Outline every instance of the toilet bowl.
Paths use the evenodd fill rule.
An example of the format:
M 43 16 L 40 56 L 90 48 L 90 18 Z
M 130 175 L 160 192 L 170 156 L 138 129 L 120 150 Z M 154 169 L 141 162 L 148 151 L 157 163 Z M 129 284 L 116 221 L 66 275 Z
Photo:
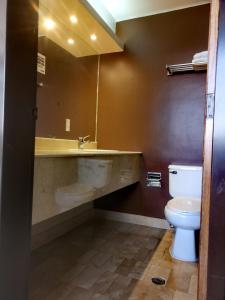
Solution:
M 197 261 L 197 252 L 195 240 L 195 231 L 200 229 L 200 199 L 190 198 L 186 198 L 178 199 L 174 198 L 168 202 L 165 208 L 165 215 L 169 223 L 173 225 L 176 229 L 174 240 L 171 249 L 171 254 L 174 258 L 185 261 Z
M 193 262 L 198 260 L 198 246 L 196 243 L 195 231 L 200 229 L 201 194 L 202 171 L 202 167 L 194 166 L 170 165 L 169 168 L 169 189 L 170 193 L 173 198 L 169 200 L 165 208 L 165 216 L 168 221 L 175 229 L 175 233 L 170 252 L 172 257 L 179 260 Z

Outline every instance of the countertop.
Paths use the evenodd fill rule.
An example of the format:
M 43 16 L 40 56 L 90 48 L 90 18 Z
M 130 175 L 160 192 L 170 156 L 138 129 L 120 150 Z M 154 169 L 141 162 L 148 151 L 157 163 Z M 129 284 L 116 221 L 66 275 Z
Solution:
M 141 155 L 142 153 L 143 152 L 127 151 L 110 150 L 98 149 L 86 149 L 82 150 L 78 149 L 74 149 L 54 150 L 50 149 L 48 150 L 36 150 L 35 153 L 35 157 L 65 157 L 84 156 L 93 156 L 112 155 Z

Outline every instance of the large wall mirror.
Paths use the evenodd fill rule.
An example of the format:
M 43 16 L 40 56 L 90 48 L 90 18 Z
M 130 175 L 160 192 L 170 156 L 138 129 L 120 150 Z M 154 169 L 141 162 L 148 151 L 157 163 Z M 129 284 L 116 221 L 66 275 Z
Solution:
M 98 77 L 99 73 L 99 55 L 106 53 L 123 51 L 123 46 L 116 36 L 114 32 L 94 9 L 90 4 L 92 1 L 80 0 L 63 0 L 59 1 L 47 0 L 40 0 L 39 13 L 39 32 L 38 49 L 41 66 L 38 70 L 38 86 L 37 95 L 38 117 L 36 129 L 36 136 L 41 137 L 49 137 L 71 139 L 76 139 L 80 136 L 90 135 L 90 140 L 95 140 L 96 110 Z

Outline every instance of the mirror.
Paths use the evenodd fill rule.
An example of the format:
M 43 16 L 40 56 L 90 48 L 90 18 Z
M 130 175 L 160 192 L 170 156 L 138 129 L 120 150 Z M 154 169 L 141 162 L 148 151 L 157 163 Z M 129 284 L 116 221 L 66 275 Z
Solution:
M 68 139 L 76 139 L 80 136 L 90 135 L 90 140 L 96 140 L 95 132 L 96 120 L 96 113 L 97 91 L 99 71 L 100 54 L 123 51 L 123 47 L 113 31 L 101 18 L 86 0 L 63 0 L 59 1 L 51 0 L 40 0 L 39 12 L 38 69 L 38 86 L 37 95 L 38 117 L 36 128 L 36 136 L 41 137 L 50 137 Z
M 64 49 L 59 46 L 46 37 L 40 37 L 38 43 L 38 52 L 45 56 L 46 61 L 45 74 L 38 73 L 37 105 L 38 109 L 38 117 L 36 125 L 36 136 L 41 137 L 50 137 L 68 139 L 76 139 L 80 136 L 90 135 L 90 140 L 95 140 L 96 97 L 97 85 L 98 56 L 91 56 L 80 58 L 76 58 Z M 66 123 L 69 118 L 70 122 L 70 128 L 66 128 Z

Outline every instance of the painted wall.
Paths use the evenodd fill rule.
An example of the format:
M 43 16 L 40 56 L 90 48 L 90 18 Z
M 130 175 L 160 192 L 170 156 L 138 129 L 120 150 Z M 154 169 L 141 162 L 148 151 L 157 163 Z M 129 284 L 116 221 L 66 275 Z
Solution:
M 207 48 L 209 15 L 209 5 L 201 6 L 122 22 L 118 24 L 118 34 L 126 43 L 125 53 L 102 55 L 100 66 L 99 104 L 98 125 L 98 142 L 100 148 L 127 150 L 137 150 L 143 152 L 142 180 L 141 184 L 124 191 L 110 195 L 107 199 L 96 201 L 96 207 L 162 218 L 165 205 L 169 198 L 168 185 L 168 164 L 175 162 L 190 163 L 202 163 L 202 150 L 203 140 L 205 95 L 205 74 L 198 74 L 180 75 L 168 77 L 165 68 L 166 64 L 190 62 L 194 53 Z M 94 140 L 95 124 L 97 69 L 97 57 L 75 58 L 65 51 L 46 39 L 41 37 L 39 44 L 39 51 L 47 56 L 47 72 L 45 76 L 38 74 L 38 81 L 44 82 L 44 87 L 38 89 L 38 107 L 39 111 L 36 132 L 36 136 L 54 136 L 60 138 L 75 138 L 89 134 Z M 162 172 L 162 189 L 145 188 L 145 173 L 150 170 Z M 65 118 L 71 118 L 71 133 L 65 133 Z
M 132 213 L 154 217 L 163 217 L 165 204 L 170 198 L 168 188 L 168 165 L 174 162 L 179 163 L 190 163 L 202 164 L 202 157 L 204 122 L 205 94 L 206 74 L 177 75 L 168 77 L 165 68 L 166 64 L 172 64 L 190 62 L 194 53 L 207 49 L 209 18 L 209 5 L 202 6 L 121 22 L 118 26 L 118 35 L 125 41 L 126 47 L 125 53 L 104 55 L 101 57 L 100 74 L 100 87 L 98 130 L 99 148 L 127 150 L 138 150 L 143 151 L 143 167 L 141 184 L 124 191 L 118 192 L 96 202 L 96 207 Z M 155 171 L 162 172 L 162 189 L 146 188 L 145 183 L 145 175 L 147 171 Z
M 39 52 L 46 56 L 46 75 L 42 75 L 38 72 L 38 82 L 43 82 L 44 86 L 38 89 L 37 95 L 38 117 L 36 128 L 36 136 L 47 137 L 53 137 L 69 139 L 74 139 L 80 136 L 91 135 L 91 139 L 94 140 L 95 133 L 96 101 L 97 75 L 97 56 L 86 57 L 82 58 L 76 58 L 69 53 L 46 38 L 42 36 L 39 40 Z M 71 119 L 71 132 L 65 132 L 65 118 Z

